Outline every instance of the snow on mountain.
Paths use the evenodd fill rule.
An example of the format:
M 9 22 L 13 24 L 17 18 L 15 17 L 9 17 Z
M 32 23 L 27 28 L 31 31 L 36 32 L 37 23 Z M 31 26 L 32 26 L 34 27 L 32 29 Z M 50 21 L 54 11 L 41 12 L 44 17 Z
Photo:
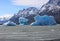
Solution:
M 39 9 L 38 9 L 34 7 L 30 7 L 26 9 L 21 10 L 20 9 L 18 13 L 13 16 L 10 20 L 16 23 L 17 24 L 19 24 L 19 17 L 23 17 L 22 16 L 28 19 L 29 21 L 28 22 L 29 24 L 33 22 L 34 22 L 34 18 L 33 17 L 39 14 L 40 15 L 47 15 L 51 16 L 49 15 L 53 16 L 54 16 L 54 17 L 56 21 L 56 22 L 60 24 L 60 0 L 50 0 L 45 4 Z
M 5 14 L 5 15 L 0 16 L 0 21 L 7 20 L 8 20 L 14 15 L 9 14 Z
M 25 17 L 30 20 L 33 20 L 33 16 L 37 15 L 38 13 L 39 15 L 38 11 L 40 10 L 34 7 L 30 7 L 22 10 L 21 10 L 10 19 L 12 21 L 16 23 L 17 24 L 19 24 L 19 17 L 23 17 L 21 16 Z M 30 22 L 29 20 L 30 24 L 32 21 Z

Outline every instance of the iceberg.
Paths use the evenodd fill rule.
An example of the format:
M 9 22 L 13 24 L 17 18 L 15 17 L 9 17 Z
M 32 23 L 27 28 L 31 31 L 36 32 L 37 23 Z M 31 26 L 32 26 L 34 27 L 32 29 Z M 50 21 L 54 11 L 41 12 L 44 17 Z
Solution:
M 32 23 L 29 25 L 35 26 L 39 26 L 40 25 L 39 22 L 38 23 L 37 21 Z
M 23 17 L 20 17 L 19 20 L 19 24 L 22 25 L 27 25 L 27 21 L 29 20 Z
M 53 16 L 49 16 L 49 25 L 56 25 L 57 24 Z
M 35 22 L 33 22 L 29 25 L 37 26 L 36 25 L 44 26 L 42 25 L 56 25 L 57 24 L 53 16 L 44 15 L 42 16 L 38 15 L 34 17 Z
M 2 25 L 11 26 L 16 26 L 16 23 L 12 22 L 13 21 L 9 21 L 5 23 Z

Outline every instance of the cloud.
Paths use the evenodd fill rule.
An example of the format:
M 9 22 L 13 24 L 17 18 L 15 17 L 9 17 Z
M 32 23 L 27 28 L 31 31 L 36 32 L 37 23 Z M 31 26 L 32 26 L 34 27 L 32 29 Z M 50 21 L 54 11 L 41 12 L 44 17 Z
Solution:
M 12 3 L 15 5 L 27 6 L 39 7 L 48 2 L 50 0 L 12 0 Z
M 0 18 L 5 18 L 3 17 L 7 18 L 10 18 L 14 15 L 10 14 L 4 14 L 6 15 L 1 15 Z

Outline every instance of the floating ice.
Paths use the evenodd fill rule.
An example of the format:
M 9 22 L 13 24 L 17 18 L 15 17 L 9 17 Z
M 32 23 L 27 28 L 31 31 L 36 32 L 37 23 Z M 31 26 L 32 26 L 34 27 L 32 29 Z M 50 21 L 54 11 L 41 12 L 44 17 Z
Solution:
M 9 21 L 5 23 L 2 25 L 11 26 L 16 26 L 16 23 Z
M 56 22 L 53 16 L 49 16 L 49 25 L 55 25 L 56 23 Z
M 37 21 L 32 23 L 29 25 L 35 26 L 39 26 L 40 25 L 39 22 L 38 23 Z
M 23 17 L 20 17 L 19 20 L 20 25 L 27 25 L 27 22 L 29 20 Z
M 38 15 L 34 17 L 35 22 L 34 22 L 30 24 L 35 26 L 36 25 L 56 25 L 56 22 L 53 16 L 48 16 L 46 15 L 42 16 Z

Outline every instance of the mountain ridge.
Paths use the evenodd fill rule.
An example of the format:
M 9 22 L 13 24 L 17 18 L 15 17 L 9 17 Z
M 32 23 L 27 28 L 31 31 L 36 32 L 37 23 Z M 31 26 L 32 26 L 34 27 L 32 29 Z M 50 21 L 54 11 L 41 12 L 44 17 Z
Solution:
M 34 22 L 34 18 L 33 17 L 37 15 L 46 15 L 51 16 L 49 15 L 53 16 L 54 16 L 54 17 L 56 21 L 56 22 L 60 24 L 60 0 L 50 0 L 45 4 L 39 9 L 38 9 L 34 7 L 30 7 L 26 9 L 21 10 L 10 19 L 12 21 L 16 23 L 17 24 L 19 24 L 19 17 L 23 17 L 22 16 L 28 19 L 29 21 L 28 22 L 29 24 L 33 22 Z

